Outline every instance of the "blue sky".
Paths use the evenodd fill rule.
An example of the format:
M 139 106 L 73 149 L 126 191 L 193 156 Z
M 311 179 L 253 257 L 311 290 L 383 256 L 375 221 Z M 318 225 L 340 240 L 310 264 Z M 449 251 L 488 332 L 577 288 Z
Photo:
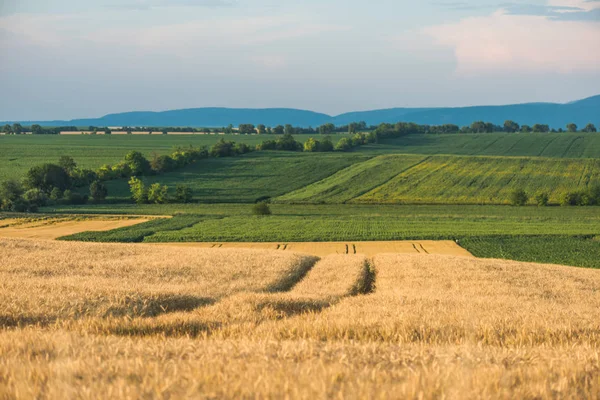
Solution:
M 345 0 L 0 0 L 0 120 L 59 119 L 100 116 L 108 113 L 137 110 L 158 110 L 210 106 L 243 107 L 296 107 L 334 114 L 348 111 L 395 107 L 452 106 L 549 101 L 564 102 L 600 93 L 600 0 L 457 1 Z

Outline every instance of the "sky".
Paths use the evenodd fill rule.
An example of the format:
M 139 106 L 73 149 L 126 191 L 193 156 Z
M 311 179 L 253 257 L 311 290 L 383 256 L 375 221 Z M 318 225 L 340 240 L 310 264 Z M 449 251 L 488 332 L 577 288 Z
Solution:
M 109 113 L 131 111 L 153 111 L 200 107 L 286 107 L 306 109 L 335 115 L 343 112 L 381 108 L 486 105 L 544 101 L 565 102 L 600 94 L 600 0 L 533 0 L 506 2 L 490 0 L 366 0 L 0 0 L 0 120 L 44 120 L 98 117 Z

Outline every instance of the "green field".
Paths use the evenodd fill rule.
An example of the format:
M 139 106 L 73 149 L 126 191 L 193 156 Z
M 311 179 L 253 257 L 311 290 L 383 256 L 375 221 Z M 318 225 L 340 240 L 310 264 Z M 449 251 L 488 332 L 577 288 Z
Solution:
M 469 237 L 462 240 L 459 243 L 477 257 L 508 259 L 519 261 L 560 264 L 592 268 L 600 268 L 600 237 L 584 236 L 487 236 L 483 237 Z
M 36 135 L 0 136 L 0 181 L 9 178 L 21 178 L 31 166 L 47 162 L 56 162 L 61 155 L 72 156 L 80 166 L 87 168 L 97 168 L 104 164 L 113 164 L 123 159 L 127 152 L 137 149 L 149 157 L 154 152 L 161 154 L 169 153 L 174 146 L 210 146 L 221 138 L 256 145 L 264 140 L 276 138 L 272 135 L 199 135 Z M 493 155 L 502 156 L 537 156 L 563 158 L 600 158 L 600 133 L 576 133 L 518 134 L 494 133 L 492 134 L 478 134 L 410 135 L 376 144 L 364 146 L 356 150 L 372 156 L 391 153 L 417 154 Z M 310 137 L 319 138 L 319 135 L 295 135 L 296 140 L 304 141 Z
M 361 195 L 385 183 L 399 174 L 409 169 L 425 159 L 425 157 L 409 155 L 405 156 L 389 155 L 383 155 L 360 163 L 356 163 L 322 180 L 277 198 L 276 202 L 307 203 L 343 203 Z
M 425 206 L 319 205 L 294 205 L 278 204 L 272 205 L 273 217 L 256 217 L 251 215 L 251 205 L 245 204 L 222 205 L 218 204 L 196 205 L 139 206 L 113 205 L 47 208 L 43 212 L 76 213 L 102 212 L 110 213 L 176 214 L 182 212 L 202 220 L 192 226 L 178 230 L 153 228 L 151 235 L 146 235 L 144 241 L 176 242 L 181 241 L 245 241 L 249 242 L 278 241 L 356 241 L 422 239 L 455 239 L 470 236 L 501 235 L 596 235 L 600 233 L 600 214 L 596 207 L 566 208 L 558 207 L 536 208 L 519 208 L 500 206 Z M 133 231 L 144 229 L 144 224 L 126 229 Z M 98 241 L 111 233 L 96 233 Z
M 114 164 L 122 160 L 127 153 L 134 150 L 142 152 L 147 157 L 151 157 L 152 153 L 169 154 L 174 147 L 181 146 L 186 147 L 191 145 L 195 147 L 212 145 L 222 138 L 255 146 L 265 140 L 276 139 L 276 135 L 208 135 L 198 134 L 196 135 L 46 135 L 12 135 L 8 136 L 0 135 L 0 181 L 10 178 L 21 178 L 31 166 L 49 162 L 56 163 L 60 156 L 65 155 L 73 157 L 80 167 L 95 169 L 104 164 Z M 308 139 L 308 135 L 297 135 L 296 140 L 303 141 Z M 317 137 L 320 135 L 311 135 Z
M 156 176 L 144 177 L 143 181 L 148 184 L 158 182 L 169 186 L 173 193 L 176 185 L 182 183 L 191 187 L 196 200 L 205 203 L 250 203 L 265 197 L 276 197 L 325 178 L 353 164 L 368 160 L 368 156 L 358 153 L 312 153 L 274 152 L 256 152 L 237 157 L 204 159 L 181 170 Z M 118 180 L 107 183 L 111 201 L 129 201 L 130 195 L 129 187 L 126 180 Z
M 600 160 L 588 159 L 557 159 L 535 158 L 443 156 L 432 156 L 392 178 L 384 184 L 352 200 L 354 202 L 383 204 L 381 203 L 472 204 L 509 204 L 511 192 L 517 189 L 524 189 L 532 196 L 541 191 L 549 193 L 551 203 L 559 204 L 561 196 L 568 192 L 585 190 L 600 183 Z

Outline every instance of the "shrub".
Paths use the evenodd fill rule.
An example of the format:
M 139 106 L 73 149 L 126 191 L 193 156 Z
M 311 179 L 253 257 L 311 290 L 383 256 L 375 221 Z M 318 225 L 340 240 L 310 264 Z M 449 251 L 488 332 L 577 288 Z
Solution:
M 528 195 L 527 194 L 524 190 L 520 189 L 515 189 L 511 194 L 510 200 L 512 205 L 517 206 L 522 206 L 526 205 L 529 199 Z
M 266 202 L 260 202 L 253 205 L 252 212 L 254 215 L 263 216 L 267 216 L 272 214 L 272 213 L 269 206 Z
M 541 193 L 536 194 L 535 199 L 537 205 L 541 207 L 546 206 L 548 205 L 549 201 L 549 197 L 548 193 L 544 192 L 539 192 Z
M 315 152 L 319 151 L 320 146 L 320 142 L 311 137 L 304 144 L 303 148 L 305 152 Z
M 188 186 L 179 184 L 176 188 L 176 192 L 175 197 L 176 201 L 180 203 L 188 203 L 192 202 L 193 198 L 193 194 L 192 189 Z
M 560 202 L 561 206 L 574 206 L 582 204 L 583 198 L 582 199 L 582 194 L 578 192 L 568 192 L 570 193 L 565 193 L 562 197 Z
M 167 155 L 163 155 L 159 156 L 155 154 L 151 162 L 150 161 L 151 168 L 154 172 L 159 173 L 168 172 L 174 170 L 177 166 L 177 162 L 171 157 Z
M 163 204 L 168 202 L 168 187 L 165 185 L 160 185 L 159 183 L 155 183 L 150 186 L 148 191 L 147 198 L 148 202 L 158 204 Z
M 51 192 L 49 197 L 50 199 L 51 200 L 55 202 L 61 200 L 63 197 L 63 193 L 60 189 L 55 187 Z
M 595 185 L 588 190 L 588 195 L 590 200 L 590 204 L 588 205 L 600 205 L 600 185 Z
M 235 143 L 234 149 L 233 149 L 236 154 L 245 154 L 250 152 L 251 150 L 251 149 L 247 144 L 243 143 L 237 143 L 236 145 Z
M 335 151 L 345 151 L 343 152 L 350 151 L 352 148 L 352 143 L 350 139 L 348 138 L 343 138 L 338 141 L 338 142 L 335 147 Z
M 149 161 L 138 151 L 131 151 L 126 155 L 125 160 L 125 164 L 127 164 L 130 169 L 130 175 L 140 176 L 145 175 L 149 173 L 151 169 Z
M 58 164 L 46 164 L 32 167 L 27 173 L 24 182 L 26 187 L 30 189 L 39 189 L 48 194 L 55 186 L 61 190 L 69 189 L 71 186 L 71 181 L 67 172 L 61 167 Z
M 98 174 L 92 170 L 88 169 L 75 168 L 69 172 L 71 179 L 72 186 L 76 187 L 80 187 L 89 185 L 93 182 L 98 179 Z
M 39 207 L 47 205 L 48 198 L 42 190 L 38 189 L 30 189 L 23 194 L 23 198 L 28 204 L 33 205 Z
M 222 137 L 218 142 L 213 145 L 210 151 L 210 155 L 213 157 L 227 157 L 232 156 L 236 153 L 234 149 L 236 143 L 231 141 L 225 141 Z
M 98 181 L 94 181 L 90 186 L 90 196 L 96 201 L 102 201 L 106 198 L 108 194 L 108 190 L 107 188 L 102 182 Z
M 128 182 L 130 187 L 131 197 L 137 204 L 144 204 L 148 202 L 148 193 L 146 188 L 144 184 L 141 180 L 136 177 L 132 177 Z
M 18 199 L 23 195 L 24 191 L 21 184 L 15 179 L 12 179 L 5 181 L 0 184 L 0 202 L 4 201 L 8 201 L 12 202 Z
M 323 139 L 320 144 L 320 151 L 323 152 L 330 152 L 334 151 L 334 146 L 330 137 L 327 137 Z

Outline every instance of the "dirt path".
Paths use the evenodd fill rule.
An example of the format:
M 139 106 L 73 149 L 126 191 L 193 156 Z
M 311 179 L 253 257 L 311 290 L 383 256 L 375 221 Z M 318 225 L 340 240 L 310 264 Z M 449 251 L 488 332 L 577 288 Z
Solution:
M 212 248 L 241 248 L 264 249 L 287 251 L 291 251 L 310 254 L 322 257 L 333 254 L 359 254 L 370 256 L 385 253 L 410 254 L 429 254 L 463 256 L 468 257 L 473 257 L 469 252 L 452 241 L 382 241 L 378 242 L 301 242 L 257 243 L 162 243 L 162 245 L 185 247 Z

